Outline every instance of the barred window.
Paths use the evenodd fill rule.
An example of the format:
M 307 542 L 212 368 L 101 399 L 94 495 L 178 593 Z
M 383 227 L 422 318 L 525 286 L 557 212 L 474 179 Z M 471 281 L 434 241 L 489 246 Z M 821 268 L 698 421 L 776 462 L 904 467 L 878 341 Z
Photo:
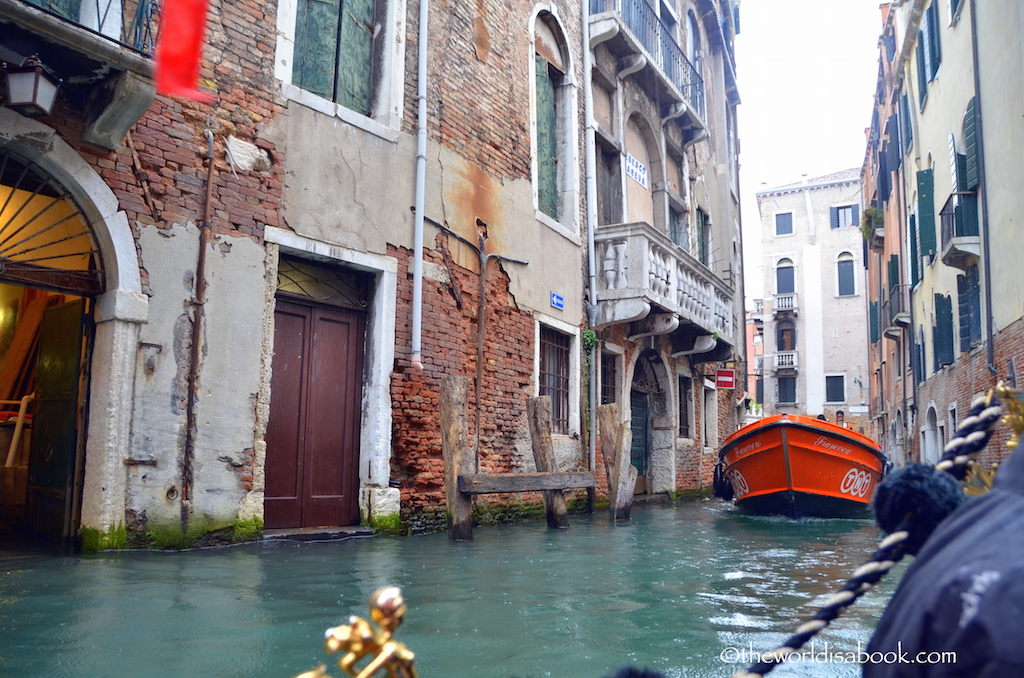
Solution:
M 606 353 L 601 355 L 601 383 L 600 404 L 606 404 L 617 402 L 617 356 L 614 354 Z
M 678 436 L 686 438 L 692 437 L 691 423 L 692 399 L 692 379 L 688 377 L 680 376 L 679 383 Z
M 540 383 L 539 394 L 551 396 L 553 433 L 565 434 L 569 433 L 569 384 L 570 336 L 543 326 L 540 329 Z

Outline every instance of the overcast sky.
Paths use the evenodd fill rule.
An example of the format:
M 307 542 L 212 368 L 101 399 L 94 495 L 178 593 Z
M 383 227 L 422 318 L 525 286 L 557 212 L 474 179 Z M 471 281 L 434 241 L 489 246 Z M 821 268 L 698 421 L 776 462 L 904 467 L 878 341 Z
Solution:
M 755 194 L 761 190 L 799 181 L 805 173 L 809 179 L 862 165 L 866 144 L 864 129 L 870 125 L 871 105 L 878 69 L 877 41 L 882 29 L 880 0 L 741 0 L 740 33 L 735 40 L 738 84 L 741 102 L 738 113 L 741 197 L 747 299 L 762 298 L 760 222 Z

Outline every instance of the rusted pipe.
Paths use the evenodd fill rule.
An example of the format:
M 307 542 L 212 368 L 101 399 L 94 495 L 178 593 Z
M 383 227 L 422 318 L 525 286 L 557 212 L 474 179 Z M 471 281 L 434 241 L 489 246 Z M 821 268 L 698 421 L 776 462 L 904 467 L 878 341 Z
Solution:
M 211 229 L 209 221 L 213 186 L 214 152 L 214 136 L 211 130 L 206 130 L 208 145 L 207 161 L 208 167 L 205 198 L 200 226 L 199 249 L 195 274 L 193 283 L 192 320 L 189 368 L 187 379 L 187 400 L 185 440 L 181 463 L 181 525 L 183 533 L 187 533 L 190 502 L 192 494 L 194 452 L 197 429 L 196 418 L 196 396 L 201 345 L 203 332 L 204 306 L 206 298 L 205 267 L 207 251 L 211 237 Z

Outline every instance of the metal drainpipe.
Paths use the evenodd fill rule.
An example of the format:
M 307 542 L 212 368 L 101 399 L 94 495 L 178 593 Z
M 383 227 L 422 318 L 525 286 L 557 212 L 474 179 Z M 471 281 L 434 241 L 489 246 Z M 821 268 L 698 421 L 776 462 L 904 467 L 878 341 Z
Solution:
M 595 233 L 596 225 L 596 156 L 591 69 L 591 60 L 589 22 L 590 11 L 589 0 L 584 0 L 582 33 L 583 41 L 583 66 L 585 115 L 586 217 L 588 252 L 588 303 L 587 310 L 588 324 L 593 328 L 597 318 Z M 590 431 L 588 437 L 588 468 L 591 473 L 596 473 L 597 387 L 597 367 L 600 343 L 592 347 L 592 354 L 589 369 L 589 395 Z M 592 513 L 594 509 L 595 493 L 591 487 L 588 491 L 588 502 Z
M 192 308 L 192 324 L 189 368 L 187 385 L 186 431 L 181 466 L 181 525 L 183 533 L 187 533 L 190 503 L 192 494 L 193 467 L 196 433 L 196 396 L 198 372 L 203 331 L 204 307 L 206 296 L 205 272 L 207 251 L 211 238 L 211 229 L 209 220 L 213 186 L 214 150 L 214 134 L 209 128 L 206 132 L 208 143 L 207 159 L 208 167 L 205 198 L 200 228 L 199 249 L 194 280 Z
M 418 41 L 418 127 L 414 232 L 411 361 L 415 370 L 422 370 L 421 347 L 422 321 L 422 275 L 424 226 L 425 177 L 427 134 L 427 52 L 428 0 L 420 0 Z
M 992 307 L 991 278 L 991 263 L 986 179 L 984 152 L 983 122 L 980 92 L 980 80 L 976 18 L 976 0 L 971 0 L 971 29 L 973 68 L 978 167 L 978 176 L 981 196 L 985 299 L 986 307 L 986 335 L 988 370 L 994 375 L 999 373 L 994 361 L 994 352 L 993 333 L 994 315 Z

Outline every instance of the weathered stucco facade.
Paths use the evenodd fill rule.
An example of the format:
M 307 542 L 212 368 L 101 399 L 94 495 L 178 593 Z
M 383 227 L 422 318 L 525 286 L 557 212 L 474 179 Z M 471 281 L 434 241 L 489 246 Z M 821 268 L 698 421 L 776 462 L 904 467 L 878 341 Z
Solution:
M 0 360 L 14 354 L 35 297 L 78 313 L 73 396 L 64 399 L 62 463 L 43 462 L 44 422 L 59 420 L 45 390 L 36 405 L 32 449 L 13 465 L 26 470 L 22 501 L 4 503 L 0 528 L 20 529 L 86 548 L 177 547 L 251 539 L 265 529 L 366 525 L 409 532 L 445 527 L 438 393 L 444 375 L 482 376 L 468 406 L 482 471 L 534 471 L 525 410 L 528 396 L 553 396 L 557 466 L 603 475 L 592 424 L 596 399 L 645 400 L 634 428 L 645 440 L 634 461 L 644 466 L 642 493 L 668 493 L 708 485 L 717 440 L 735 428 L 739 391 L 717 391 L 707 375 L 728 364 L 743 372 L 742 315 L 732 16 L 731 3 L 681 2 L 659 18 L 683 61 L 658 63 L 664 52 L 638 43 L 621 2 L 588 8 L 573 0 L 536 3 L 431 3 L 354 0 L 340 16 L 338 62 L 330 63 L 303 2 L 260 0 L 212 3 L 199 83 L 210 103 L 154 95 L 149 45 L 127 45 L 119 33 L 85 36 L 82 17 L 45 15 L 17 0 L 0 17 L 55 70 L 100 62 L 104 76 L 78 78 L 62 89 L 54 114 L 34 120 L 0 107 L 0 153 L 40 182 L 82 225 L 74 261 L 14 276 L 6 257 L 0 299 L 11 311 L 0 330 Z M 483 512 L 513 513 L 536 495 L 477 501 Z M 88 89 L 104 77 L 111 93 L 105 100 Z M 32 191 L 8 172 L 0 177 L 8 188 Z M 3 217 L 3 237 L 22 223 Z
M 849 170 L 756 193 L 762 222 L 764 289 L 772 294 L 763 303 L 763 322 L 765 343 L 764 415 L 788 413 L 810 416 L 824 415 L 834 423 L 841 412 L 845 423 L 862 432 L 868 430 L 867 327 L 864 317 L 867 290 L 864 260 L 865 242 L 859 228 L 862 193 L 859 170 Z

